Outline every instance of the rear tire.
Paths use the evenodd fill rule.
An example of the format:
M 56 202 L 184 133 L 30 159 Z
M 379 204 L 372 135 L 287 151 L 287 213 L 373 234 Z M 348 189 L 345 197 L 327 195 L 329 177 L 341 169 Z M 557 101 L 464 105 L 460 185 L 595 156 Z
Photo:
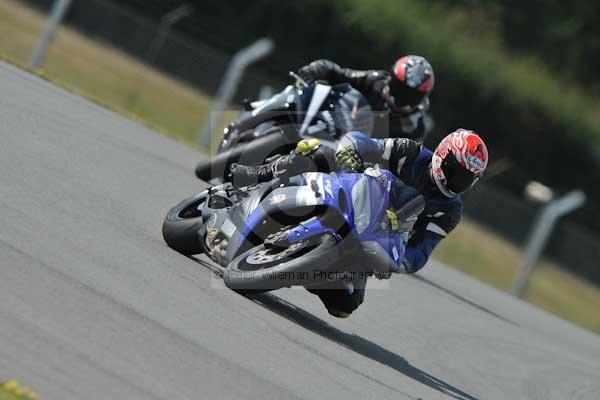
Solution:
M 180 253 L 187 255 L 198 254 L 203 252 L 204 248 L 202 244 L 202 239 L 199 235 L 199 231 L 203 224 L 202 215 L 202 210 L 204 203 L 208 198 L 208 192 L 203 192 L 200 194 L 189 198 L 181 202 L 170 210 L 165 218 L 162 228 L 163 237 L 167 245 Z
M 269 254 L 270 250 L 261 245 L 253 248 L 236 257 L 228 266 L 223 275 L 225 285 L 231 289 L 241 293 L 254 293 L 265 292 L 285 287 L 314 283 L 315 276 L 313 271 L 327 269 L 339 259 L 341 250 L 335 238 L 328 233 L 313 241 L 305 241 L 279 252 Z
M 230 164 L 237 163 L 244 165 L 258 165 L 264 163 L 265 158 L 284 152 L 288 152 L 295 147 L 298 140 L 298 137 L 295 131 L 287 131 L 283 128 L 282 130 L 262 136 L 248 142 L 236 142 L 236 145 L 209 158 L 197 164 L 195 171 L 197 178 L 206 181 L 216 178 L 226 180 L 229 173 Z

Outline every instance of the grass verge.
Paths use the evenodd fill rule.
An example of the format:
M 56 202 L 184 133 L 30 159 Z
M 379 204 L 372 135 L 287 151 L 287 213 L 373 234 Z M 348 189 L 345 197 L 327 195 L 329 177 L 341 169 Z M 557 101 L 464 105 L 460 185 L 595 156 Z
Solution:
M 168 134 L 173 137 L 190 145 L 194 145 L 197 132 L 210 110 L 211 100 L 205 93 L 191 88 L 148 67 L 129 56 L 109 46 L 90 39 L 66 27 L 61 27 L 50 47 L 43 69 L 35 72 L 45 78 L 113 110 L 144 123 L 154 129 Z M 22 67 L 27 65 L 31 51 L 34 47 L 45 24 L 46 16 L 14 0 L 0 0 L 0 56 Z
M 440 244 L 433 254 L 434 258 L 493 286 L 501 290 L 509 291 L 522 258 L 521 249 L 485 227 L 468 219 L 464 219 L 446 240 Z M 552 313 L 595 332 L 600 334 L 600 288 L 565 271 L 550 261 L 542 259 L 536 267 L 524 295 L 524 299 Z
M 44 69 L 36 73 L 64 87 L 120 113 L 133 118 L 188 144 L 195 146 L 195 135 L 208 113 L 211 101 L 207 95 L 161 74 L 111 47 L 94 41 L 67 28 L 62 27 L 50 49 Z M 521 257 L 521 250 L 486 228 L 466 219 L 435 251 L 434 258 L 469 274 L 502 290 L 508 290 Z M 542 261 L 533 276 L 525 296 L 526 300 L 577 324 L 600 334 L 600 289 L 565 272 L 549 262 Z M 0 0 L 0 55 L 18 65 L 25 66 L 45 21 L 44 16 L 13 0 Z M 233 114 L 229 113 L 225 119 L 231 119 Z
M 21 384 L 15 380 L 10 380 L 0 384 L 0 400 L 35 400 L 37 397 L 37 393 L 28 387 Z

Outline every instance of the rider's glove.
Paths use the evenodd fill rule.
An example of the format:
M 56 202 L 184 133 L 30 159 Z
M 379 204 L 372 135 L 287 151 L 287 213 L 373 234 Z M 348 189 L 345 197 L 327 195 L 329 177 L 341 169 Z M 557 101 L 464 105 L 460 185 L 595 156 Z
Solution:
M 255 185 L 260 182 L 260 172 L 259 167 L 253 166 L 247 166 L 235 163 L 230 166 L 230 173 L 229 178 L 233 185 L 233 186 L 238 188 L 253 185 Z
M 351 145 L 337 150 L 335 154 L 335 160 L 337 167 L 346 172 L 360 172 L 363 168 L 363 162 L 360 156 L 354 149 Z
M 315 82 L 317 79 L 314 75 L 314 69 L 310 64 L 298 69 L 297 74 L 309 85 Z

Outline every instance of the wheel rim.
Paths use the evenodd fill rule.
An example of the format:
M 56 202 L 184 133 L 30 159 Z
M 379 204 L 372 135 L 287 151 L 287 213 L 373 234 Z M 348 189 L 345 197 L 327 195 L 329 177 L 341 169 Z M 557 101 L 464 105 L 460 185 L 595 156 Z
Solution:
M 244 271 L 255 271 L 264 270 L 275 267 L 284 263 L 300 257 L 309 252 L 317 246 L 317 243 L 307 240 L 302 242 L 293 244 L 283 249 L 276 249 L 262 248 L 244 257 L 238 264 L 237 269 Z
M 287 258 L 293 254 L 307 244 L 303 242 L 292 244 L 284 249 L 268 248 L 263 248 L 260 250 L 251 254 L 246 257 L 246 262 L 251 265 L 256 265 L 269 264 Z

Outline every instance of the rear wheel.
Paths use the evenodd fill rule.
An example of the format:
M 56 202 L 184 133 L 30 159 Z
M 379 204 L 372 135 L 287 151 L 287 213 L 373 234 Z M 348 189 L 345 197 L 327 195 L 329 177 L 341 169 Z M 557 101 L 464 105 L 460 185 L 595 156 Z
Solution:
M 224 145 L 216 155 L 197 164 L 195 171 L 196 176 L 200 179 L 206 181 L 216 178 L 226 180 L 231 164 L 236 163 L 244 165 L 258 165 L 264 163 L 264 160 L 276 154 L 283 154 L 288 152 L 295 147 L 298 140 L 297 132 L 285 126 L 275 126 L 273 132 L 264 135 L 247 142 L 231 138 L 231 141 L 236 145 L 228 146 L 226 150 Z

